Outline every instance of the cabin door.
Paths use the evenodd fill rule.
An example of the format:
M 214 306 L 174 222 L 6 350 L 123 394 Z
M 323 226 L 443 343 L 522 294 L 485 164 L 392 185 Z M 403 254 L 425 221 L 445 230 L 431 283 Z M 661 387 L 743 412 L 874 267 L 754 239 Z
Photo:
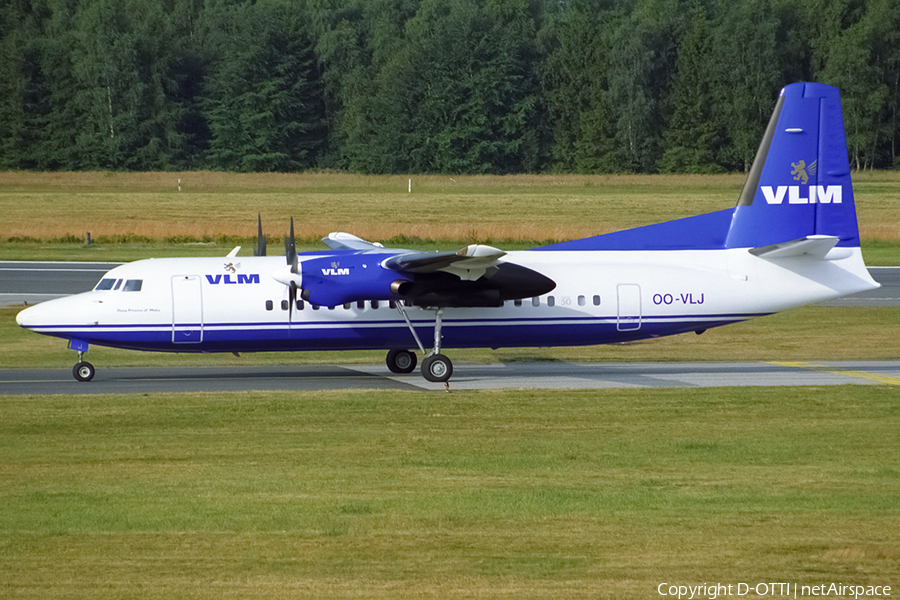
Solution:
M 203 336 L 203 318 L 201 280 L 199 276 L 193 275 L 180 275 L 172 277 L 173 335 L 172 340 L 174 344 L 193 344 L 202 342 Z
M 634 331 L 640 329 L 641 325 L 641 305 L 640 286 L 636 284 L 618 284 L 617 289 L 618 308 L 617 317 L 617 331 Z

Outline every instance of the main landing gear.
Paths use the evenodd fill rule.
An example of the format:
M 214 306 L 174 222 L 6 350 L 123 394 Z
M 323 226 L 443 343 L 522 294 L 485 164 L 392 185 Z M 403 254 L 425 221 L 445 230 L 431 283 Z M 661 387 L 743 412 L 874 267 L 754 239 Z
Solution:
M 429 382 L 447 382 L 450 378 L 454 369 L 449 358 L 440 353 L 441 349 L 441 335 L 443 308 L 437 308 L 434 335 L 434 346 L 432 350 L 422 361 L 421 369 L 423 377 Z M 416 354 L 406 350 L 391 350 L 387 356 L 387 366 L 393 373 L 408 373 L 414 370 L 417 362 Z M 416 342 L 424 355 L 426 350 L 414 329 L 401 303 L 397 302 L 397 309 L 405 320 Z

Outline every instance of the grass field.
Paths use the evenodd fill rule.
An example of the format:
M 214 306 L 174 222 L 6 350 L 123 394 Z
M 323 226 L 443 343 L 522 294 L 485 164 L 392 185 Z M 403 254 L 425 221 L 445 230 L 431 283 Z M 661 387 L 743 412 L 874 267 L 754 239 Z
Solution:
M 58 397 L 0 397 L 0 598 L 657 598 L 657 585 L 788 581 L 811 585 L 832 582 L 900 587 L 900 410 L 893 388 L 850 386 L 794 389 L 621 390 L 598 392 L 509 391 L 447 394 L 392 392 L 263 393 Z
M 664 175 L 414 176 L 410 193 L 408 176 L 367 176 L 335 173 L 250 175 L 223 173 L 32 173 L 0 172 L 0 208 L 5 216 L 0 227 L 0 259 L 129 260 L 153 256 L 225 254 L 238 242 L 249 246 L 256 233 L 256 214 L 260 213 L 274 253 L 282 253 L 280 238 L 287 233 L 290 216 L 295 217 L 298 238 L 310 245 L 331 231 L 348 231 L 370 240 L 396 239 L 403 246 L 420 247 L 416 240 L 435 240 L 444 247 L 473 242 L 494 243 L 511 249 L 605 233 L 733 207 L 745 176 L 738 174 L 711 176 Z M 872 264 L 900 264 L 900 172 L 868 172 L 855 175 L 856 200 L 866 259 Z M 88 249 L 82 246 L 87 232 L 101 242 Z

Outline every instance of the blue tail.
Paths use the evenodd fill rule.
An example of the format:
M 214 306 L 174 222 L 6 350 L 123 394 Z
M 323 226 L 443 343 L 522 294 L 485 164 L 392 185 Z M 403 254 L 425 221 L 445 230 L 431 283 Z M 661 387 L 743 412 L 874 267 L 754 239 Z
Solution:
M 726 248 L 757 247 L 800 239 L 812 235 L 825 235 L 839 238 L 838 246 L 859 247 L 859 237 L 840 101 L 839 91 L 834 87 L 813 83 L 790 84 L 782 90 L 735 210 L 725 243 Z
M 839 94 L 836 88 L 818 83 L 795 83 L 787 86 L 782 90 L 738 202 L 736 208 L 659 224 L 542 247 L 535 250 L 656 250 L 756 248 L 798 240 L 814 235 L 839 237 L 838 246 L 859 247 L 859 237 Z

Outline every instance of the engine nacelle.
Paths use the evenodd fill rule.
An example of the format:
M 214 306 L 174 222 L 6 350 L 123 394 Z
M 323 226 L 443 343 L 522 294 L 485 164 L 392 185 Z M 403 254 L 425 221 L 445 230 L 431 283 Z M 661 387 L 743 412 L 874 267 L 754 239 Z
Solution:
M 327 257 L 305 260 L 300 263 L 300 270 L 302 277 L 302 298 L 319 306 L 336 306 L 361 300 L 387 300 L 398 297 L 392 290 L 392 284 L 402 285 L 405 281 L 396 272 L 383 268 L 380 263 L 389 255 L 381 254 L 363 254 L 348 252 Z

